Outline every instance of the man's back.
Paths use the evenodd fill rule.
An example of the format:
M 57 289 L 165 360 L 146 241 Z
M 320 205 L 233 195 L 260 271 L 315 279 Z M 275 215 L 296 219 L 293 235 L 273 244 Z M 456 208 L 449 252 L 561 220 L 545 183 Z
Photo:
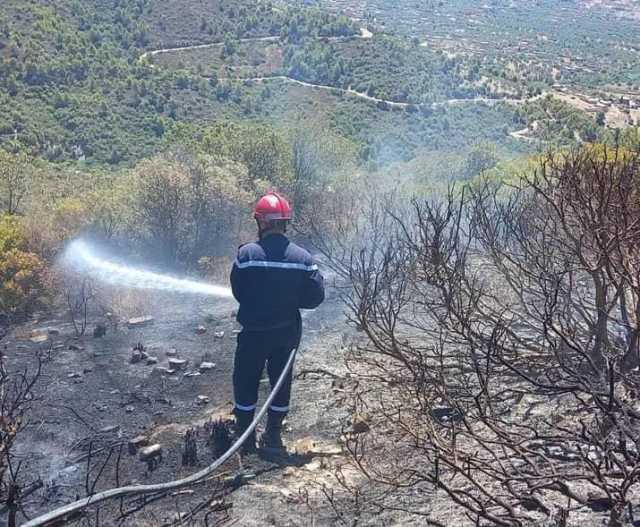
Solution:
M 272 389 L 279 385 L 269 407 L 267 426 L 260 438 L 260 448 L 281 453 L 286 450 L 281 436 L 284 419 L 288 413 L 293 378 L 292 369 L 294 351 L 299 347 L 302 331 L 301 308 L 311 309 L 317 307 L 324 299 L 323 279 L 309 253 L 287 239 L 285 232 L 294 212 L 285 198 L 274 192 L 269 192 L 258 201 L 253 212 L 258 229 L 259 241 L 241 246 L 231 273 L 231 283 L 234 296 L 240 304 L 237 320 L 244 326 L 237 339 L 237 347 L 234 359 L 234 392 L 237 429 L 239 437 L 251 426 L 255 426 L 254 415 L 257 404 L 260 381 L 266 367 Z M 256 451 L 256 434 L 253 428 L 243 445 L 243 453 L 250 453 Z
M 238 319 L 245 330 L 252 331 L 272 329 L 286 326 L 296 323 L 299 317 L 299 309 L 314 309 L 324 300 L 324 291 L 323 278 L 309 253 L 304 249 L 289 241 L 287 237 L 279 233 L 269 235 L 258 241 L 241 246 L 231 274 L 231 283 L 234 295 L 240 304 Z

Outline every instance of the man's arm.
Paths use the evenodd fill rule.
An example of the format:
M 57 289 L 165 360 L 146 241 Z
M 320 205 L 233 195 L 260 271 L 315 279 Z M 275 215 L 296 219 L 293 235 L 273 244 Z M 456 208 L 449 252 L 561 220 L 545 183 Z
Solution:
M 242 303 L 242 299 L 244 295 L 244 284 L 245 282 L 242 275 L 243 275 L 244 271 L 237 266 L 237 259 L 233 264 L 230 276 L 231 287 L 234 298 L 239 302 L 237 303 Z
M 302 286 L 302 290 L 300 298 L 300 308 L 305 309 L 314 309 L 320 305 L 324 300 L 325 296 L 324 285 L 324 278 L 313 261 L 311 259 L 309 267 L 312 269 L 306 272 Z

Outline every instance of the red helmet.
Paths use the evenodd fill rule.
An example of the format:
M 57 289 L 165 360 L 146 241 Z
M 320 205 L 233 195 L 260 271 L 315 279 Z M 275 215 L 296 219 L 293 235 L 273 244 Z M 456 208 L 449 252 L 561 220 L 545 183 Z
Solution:
M 285 198 L 274 192 L 269 192 L 258 201 L 255 207 L 254 218 L 266 221 L 279 220 L 292 220 L 292 208 Z

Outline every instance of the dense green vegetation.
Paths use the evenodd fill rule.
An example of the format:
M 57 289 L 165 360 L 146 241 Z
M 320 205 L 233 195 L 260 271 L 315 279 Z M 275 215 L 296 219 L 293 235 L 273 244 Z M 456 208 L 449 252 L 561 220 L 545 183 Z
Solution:
M 192 73 L 206 76 L 221 75 L 244 78 L 269 75 L 284 75 L 303 81 L 346 89 L 350 88 L 377 98 L 416 104 L 428 104 L 450 98 L 504 97 L 504 92 L 494 90 L 494 86 L 481 75 L 481 65 L 478 61 L 452 56 L 420 46 L 408 40 L 378 33 L 371 38 L 304 38 L 294 42 L 284 40 L 280 42 L 268 41 L 238 42 L 231 46 L 232 54 L 227 53 L 227 45 L 179 51 L 152 57 L 153 63 L 173 69 L 184 69 Z M 520 92 L 513 91 L 508 95 L 519 96 Z
M 0 12 L 0 106 L 0 140 L 10 151 L 23 150 L 51 161 L 79 160 L 110 165 L 131 164 L 170 146 L 177 130 L 187 123 L 194 132 L 210 121 L 257 121 L 284 128 L 301 125 L 304 121 L 326 123 L 358 145 L 362 159 L 376 166 L 392 161 L 408 160 L 422 151 L 466 149 L 483 139 L 515 154 L 532 146 L 508 135 L 535 123 L 537 140 L 560 143 L 597 137 L 599 129 L 590 117 L 557 102 L 550 111 L 536 103 L 519 110 L 507 104 L 490 107 L 483 104 L 431 107 L 432 102 L 479 97 L 524 96 L 537 90 L 512 80 L 509 93 L 500 69 L 491 69 L 485 59 L 447 53 L 400 36 L 377 34 L 370 39 L 358 38 L 359 27 L 346 18 L 317 8 L 292 8 L 256 0 L 245 0 L 230 5 L 218 0 L 161 2 L 154 0 L 91 2 L 21 2 L 10 0 Z M 338 92 L 330 94 L 275 81 L 243 83 L 242 78 L 278 75 L 367 94 L 377 98 L 409 103 L 404 110 L 373 103 Z M 216 46 L 157 55 L 140 61 L 144 52 L 157 47 L 176 47 L 202 43 L 220 42 Z M 249 41 L 245 39 L 272 36 L 276 41 Z
M 279 36 L 291 41 L 296 41 L 306 36 L 348 36 L 357 31 L 352 21 L 340 14 L 332 15 L 327 11 L 314 8 L 299 8 L 289 9 L 286 5 L 271 1 L 251 0 L 240 0 L 232 2 L 221 0 L 146 0 L 148 7 L 143 15 L 142 19 L 149 31 L 150 45 L 154 48 L 203 43 L 220 42 L 230 37 L 237 38 L 260 37 L 270 35 Z
M 20 144 L 51 160 L 88 157 L 101 161 L 115 163 L 130 156 L 143 155 L 162 132 L 162 118 L 171 112 L 171 90 L 162 92 L 150 80 L 149 72 L 135 64 L 135 58 L 148 42 L 146 30 L 140 19 L 146 3 L 115 2 L 110 6 L 102 4 L 90 7 L 83 2 L 67 2 L 64 6 L 30 3 L 10 2 L 3 14 L 3 56 L 0 95 L 0 105 L 10 110 L 2 113 L 0 120 L 0 134 L 6 137 L 15 134 Z
M 167 129 L 177 122 L 219 117 L 237 117 L 247 113 L 239 93 L 185 73 L 153 69 L 139 62 L 139 57 L 151 44 L 149 24 L 161 3 L 149 0 L 96 2 L 69 1 L 52 3 L 12 1 L 2 7 L 0 25 L 2 60 L 0 68 L 0 135 L 4 141 L 15 139 L 23 147 L 50 160 L 83 159 L 113 164 L 142 158 L 157 150 Z M 226 18 L 213 17 L 219 36 L 224 31 L 233 31 L 229 39 L 267 32 L 274 32 L 294 40 L 309 34 L 348 34 L 355 30 L 345 17 L 333 17 L 318 11 L 277 10 L 261 2 L 259 8 L 245 1 L 245 8 L 221 9 Z M 259 25 L 251 21 L 261 14 Z
M 301 46 L 288 46 L 284 54 L 284 69 L 289 76 L 302 80 L 353 89 L 378 98 L 416 104 L 426 104 L 448 98 L 471 98 L 475 96 L 489 94 L 490 90 L 481 84 L 477 64 L 420 47 L 409 41 L 386 35 L 376 35 L 371 39 L 356 39 L 345 42 L 332 42 L 310 41 Z
M 569 144 L 573 141 L 595 141 L 602 132 L 602 127 L 598 125 L 594 119 L 573 109 L 569 105 L 551 97 L 546 97 L 527 104 L 518 114 L 523 121 L 533 128 L 536 137 L 548 144 Z

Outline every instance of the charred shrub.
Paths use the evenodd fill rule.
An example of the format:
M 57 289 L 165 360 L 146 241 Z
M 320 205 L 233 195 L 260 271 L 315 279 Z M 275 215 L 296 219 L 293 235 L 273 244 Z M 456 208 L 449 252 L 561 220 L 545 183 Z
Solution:
M 352 466 L 360 474 L 363 486 L 343 486 L 362 497 L 363 487 L 376 499 L 358 501 L 373 511 L 404 511 L 427 518 L 433 525 L 447 521 L 429 510 L 435 491 L 444 495 L 472 522 L 488 521 L 493 525 L 518 526 L 566 519 L 574 507 L 605 511 L 610 526 L 623 524 L 640 471 L 640 418 L 635 401 L 640 385 L 638 373 L 640 283 L 637 278 L 640 234 L 640 160 L 638 154 L 601 147 L 587 147 L 564 154 L 548 154 L 534 173 L 524 176 L 516 187 L 483 182 L 434 200 L 415 200 L 405 208 L 377 203 L 361 216 L 357 239 L 373 240 L 365 244 L 336 243 L 327 255 L 353 286 L 346 299 L 353 320 L 364 336 L 348 353 L 348 365 L 362 381 L 351 400 L 353 414 L 368 412 L 370 425 L 366 433 L 345 435 Z

